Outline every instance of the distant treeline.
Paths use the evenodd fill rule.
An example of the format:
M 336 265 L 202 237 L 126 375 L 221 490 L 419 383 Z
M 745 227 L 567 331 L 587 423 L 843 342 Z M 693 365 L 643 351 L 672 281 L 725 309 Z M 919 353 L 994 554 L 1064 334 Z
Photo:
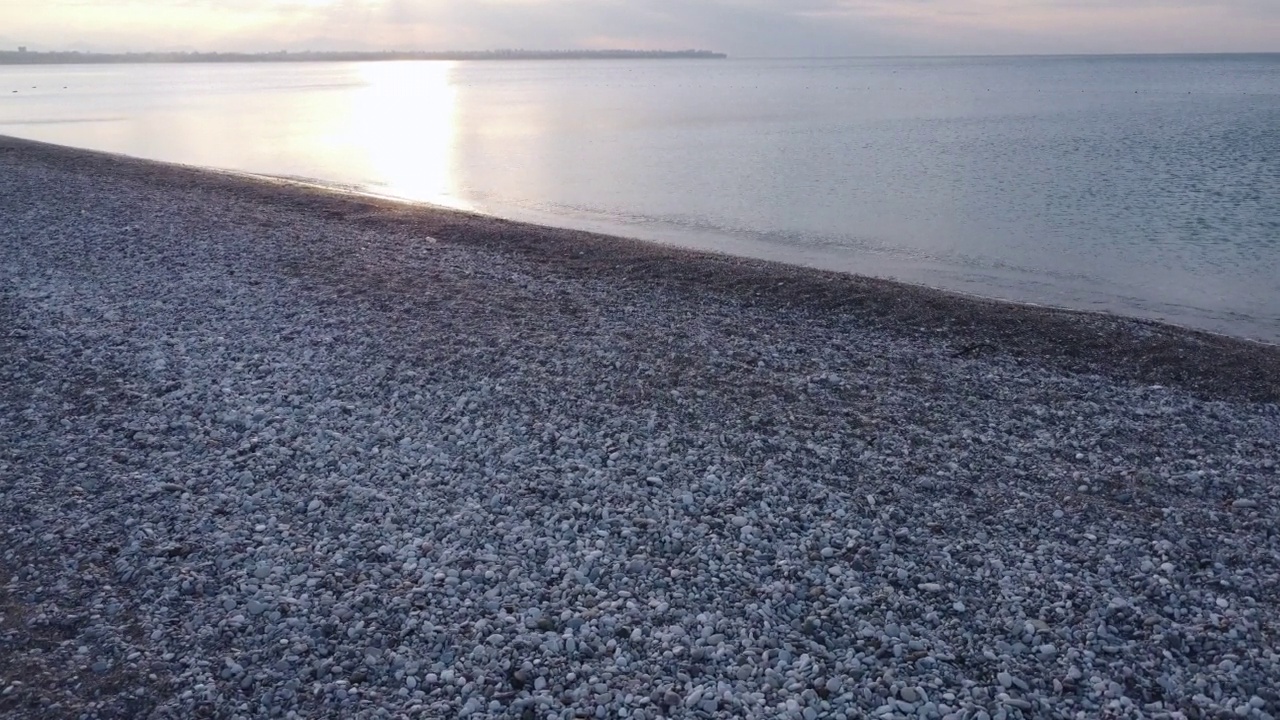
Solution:
M 552 51 L 516 50 L 492 50 L 488 51 L 410 52 L 389 51 L 381 52 L 315 52 L 227 53 L 185 52 L 163 53 L 91 53 L 74 51 L 58 52 L 0 51 L 0 64 L 142 63 L 282 62 L 286 62 L 432 60 L 568 60 L 591 59 L 722 59 L 726 54 L 702 50 L 658 51 L 628 50 L 574 50 Z

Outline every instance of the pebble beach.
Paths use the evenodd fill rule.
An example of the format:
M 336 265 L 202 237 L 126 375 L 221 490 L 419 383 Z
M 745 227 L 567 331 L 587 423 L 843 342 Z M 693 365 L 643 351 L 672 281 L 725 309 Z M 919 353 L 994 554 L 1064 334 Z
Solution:
M 1280 717 L 1280 348 L 1137 320 L 986 301 L 890 282 L 665 247 L 254 178 L 0 138 L 0 716 L 18 718 L 945 718 L 950 719 Z

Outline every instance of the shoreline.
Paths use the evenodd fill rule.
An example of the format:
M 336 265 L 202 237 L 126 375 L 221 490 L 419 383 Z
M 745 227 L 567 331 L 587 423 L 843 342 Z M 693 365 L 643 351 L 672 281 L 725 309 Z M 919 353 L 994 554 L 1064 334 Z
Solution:
M 410 200 L 353 185 L 300 176 L 279 175 L 181 165 L 197 169 L 328 193 L 432 210 L 446 210 L 482 218 L 502 220 L 526 227 L 580 232 L 594 237 L 637 242 L 712 257 L 726 257 L 809 271 L 887 282 L 913 288 L 936 292 L 966 300 L 1019 307 L 1065 314 L 1120 319 L 1269 348 L 1280 348 L 1280 341 L 1273 341 L 1185 324 L 1158 317 L 1147 317 L 1110 310 L 1090 310 L 1052 303 L 1018 299 L 896 278 L 889 274 L 873 274 L 835 268 L 819 263 L 792 262 L 782 259 L 712 248 L 701 248 L 673 240 L 661 240 L 610 232 L 576 228 L 524 219 L 505 218 L 459 205 L 450 205 L 438 202 Z
M 1061 369 L 1179 387 L 1213 396 L 1280 403 L 1280 345 L 1129 316 L 988 298 L 898 281 L 690 249 L 624 237 L 512 221 L 457 209 L 411 202 L 290 179 L 172 164 L 0 136 L 0 152 L 29 152 L 95 171 L 119 172 L 155 182 L 208 183 L 228 192 L 351 221 L 364 228 L 422 232 L 449 242 L 514 254 L 564 273 L 632 282 L 648 279 L 666 286 L 678 285 L 691 292 L 729 293 L 752 302 L 802 307 L 817 313 L 844 313 L 873 327 L 896 327 L 906 334 L 930 336 L 952 342 L 958 352 L 977 344 L 991 344 L 1012 355 Z
M 1280 405 L 1275 400 L 1275 349 L 1134 321 L 983 302 L 909 286 L 240 178 L 229 175 L 0 138 L 0 536 L 0 714 L 12 718 L 361 717 L 825 718 L 1234 717 L 1269 720 L 1280 707 Z

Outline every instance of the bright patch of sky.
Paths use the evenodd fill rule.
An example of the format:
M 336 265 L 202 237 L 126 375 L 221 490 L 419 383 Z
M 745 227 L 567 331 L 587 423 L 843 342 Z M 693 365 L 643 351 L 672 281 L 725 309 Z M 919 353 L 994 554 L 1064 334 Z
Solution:
M 389 49 L 443 50 L 613 48 L 662 49 L 704 48 L 744 56 L 1164 52 L 1280 52 L 1280 0 L 0 0 L 0 48 L 28 45 L 32 49 L 262 51 L 274 50 Z

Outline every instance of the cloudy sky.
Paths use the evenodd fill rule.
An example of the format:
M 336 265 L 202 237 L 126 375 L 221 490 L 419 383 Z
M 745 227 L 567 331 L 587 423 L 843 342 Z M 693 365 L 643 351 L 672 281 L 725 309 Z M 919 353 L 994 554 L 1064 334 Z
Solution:
M 516 47 L 534 49 L 596 48 L 715 49 L 739 56 L 1024 53 L 1280 51 L 1280 0 L 0 0 L 0 47 L 27 45 L 34 49 L 128 50 L 481 49 Z

